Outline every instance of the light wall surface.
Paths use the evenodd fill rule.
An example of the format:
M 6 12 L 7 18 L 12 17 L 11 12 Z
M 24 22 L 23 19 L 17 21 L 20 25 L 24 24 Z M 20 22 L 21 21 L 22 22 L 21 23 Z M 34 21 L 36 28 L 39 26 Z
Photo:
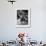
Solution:
M 30 36 L 32 40 L 36 40 L 39 41 L 44 40 L 42 41 L 46 40 L 46 0 L 16 0 L 18 1 L 13 4 L 13 5 L 9 2 L 7 1 L 9 0 L 0 0 L 0 41 L 3 40 L 15 40 L 16 39 L 19 32 L 24 32 L 30 34 L 32 36 Z M 29 28 L 16 28 L 16 9 L 19 8 L 30 8 L 31 10 L 31 27 Z

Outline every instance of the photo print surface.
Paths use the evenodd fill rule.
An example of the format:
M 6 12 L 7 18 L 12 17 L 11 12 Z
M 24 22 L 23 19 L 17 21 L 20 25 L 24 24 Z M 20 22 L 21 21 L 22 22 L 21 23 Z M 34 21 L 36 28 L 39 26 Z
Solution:
M 30 25 L 30 21 L 31 23 L 30 18 L 31 15 L 30 14 L 30 9 L 17 9 L 16 12 L 16 27 L 29 27 Z
M 17 24 L 20 25 L 28 25 L 28 10 L 17 10 Z

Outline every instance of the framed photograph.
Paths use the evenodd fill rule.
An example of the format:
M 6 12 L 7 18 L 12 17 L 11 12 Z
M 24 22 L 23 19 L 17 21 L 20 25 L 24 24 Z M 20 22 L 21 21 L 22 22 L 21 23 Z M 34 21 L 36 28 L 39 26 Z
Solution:
M 26 27 L 30 27 L 31 25 L 31 11 L 30 10 L 32 9 L 26 8 L 18 8 L 20 9 L 16 9 L 16 27 L 21 27 L 25 28 Z

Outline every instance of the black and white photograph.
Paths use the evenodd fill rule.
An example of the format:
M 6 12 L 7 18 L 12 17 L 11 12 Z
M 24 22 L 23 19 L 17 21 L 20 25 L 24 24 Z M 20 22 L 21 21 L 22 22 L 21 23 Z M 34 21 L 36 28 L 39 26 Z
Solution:
M 30 10 L 28 9 L 17 9 L 17 10 L 16 14 L 17 12 L 16 16 L 17 14 L 16 19 L 17 23 L 17 27 L 28 27 L 30 24 L 30 18 L 31 14 L 30 16 Z
M 17 24 L 20 25 L 28 25 L 28 10 L 17 10 Z

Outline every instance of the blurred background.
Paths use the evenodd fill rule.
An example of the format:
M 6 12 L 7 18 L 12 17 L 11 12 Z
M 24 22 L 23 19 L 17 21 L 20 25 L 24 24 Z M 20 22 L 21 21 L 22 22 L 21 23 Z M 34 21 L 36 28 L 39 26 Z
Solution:
M 34 40 L 41 42 L 39 41 L 43 40 L 41 41 L 46 41 L 46 0 L 17 0 L 17 2 L 15 2 L 12 6 L 12 4 L 7 1 L 9 0 L 0 0 L 0 41 L 4 41 L 15 40 L 17 37 L 18 39 L 18 33 L 20 32 L 24 32 L 28 34 L 29 34 L 29 35 L 33 41 Z M 18 9 L 19 8 L 30 8 L 31 10 L 31 27 L 29 28 L 16 28 L 16 9 Z

